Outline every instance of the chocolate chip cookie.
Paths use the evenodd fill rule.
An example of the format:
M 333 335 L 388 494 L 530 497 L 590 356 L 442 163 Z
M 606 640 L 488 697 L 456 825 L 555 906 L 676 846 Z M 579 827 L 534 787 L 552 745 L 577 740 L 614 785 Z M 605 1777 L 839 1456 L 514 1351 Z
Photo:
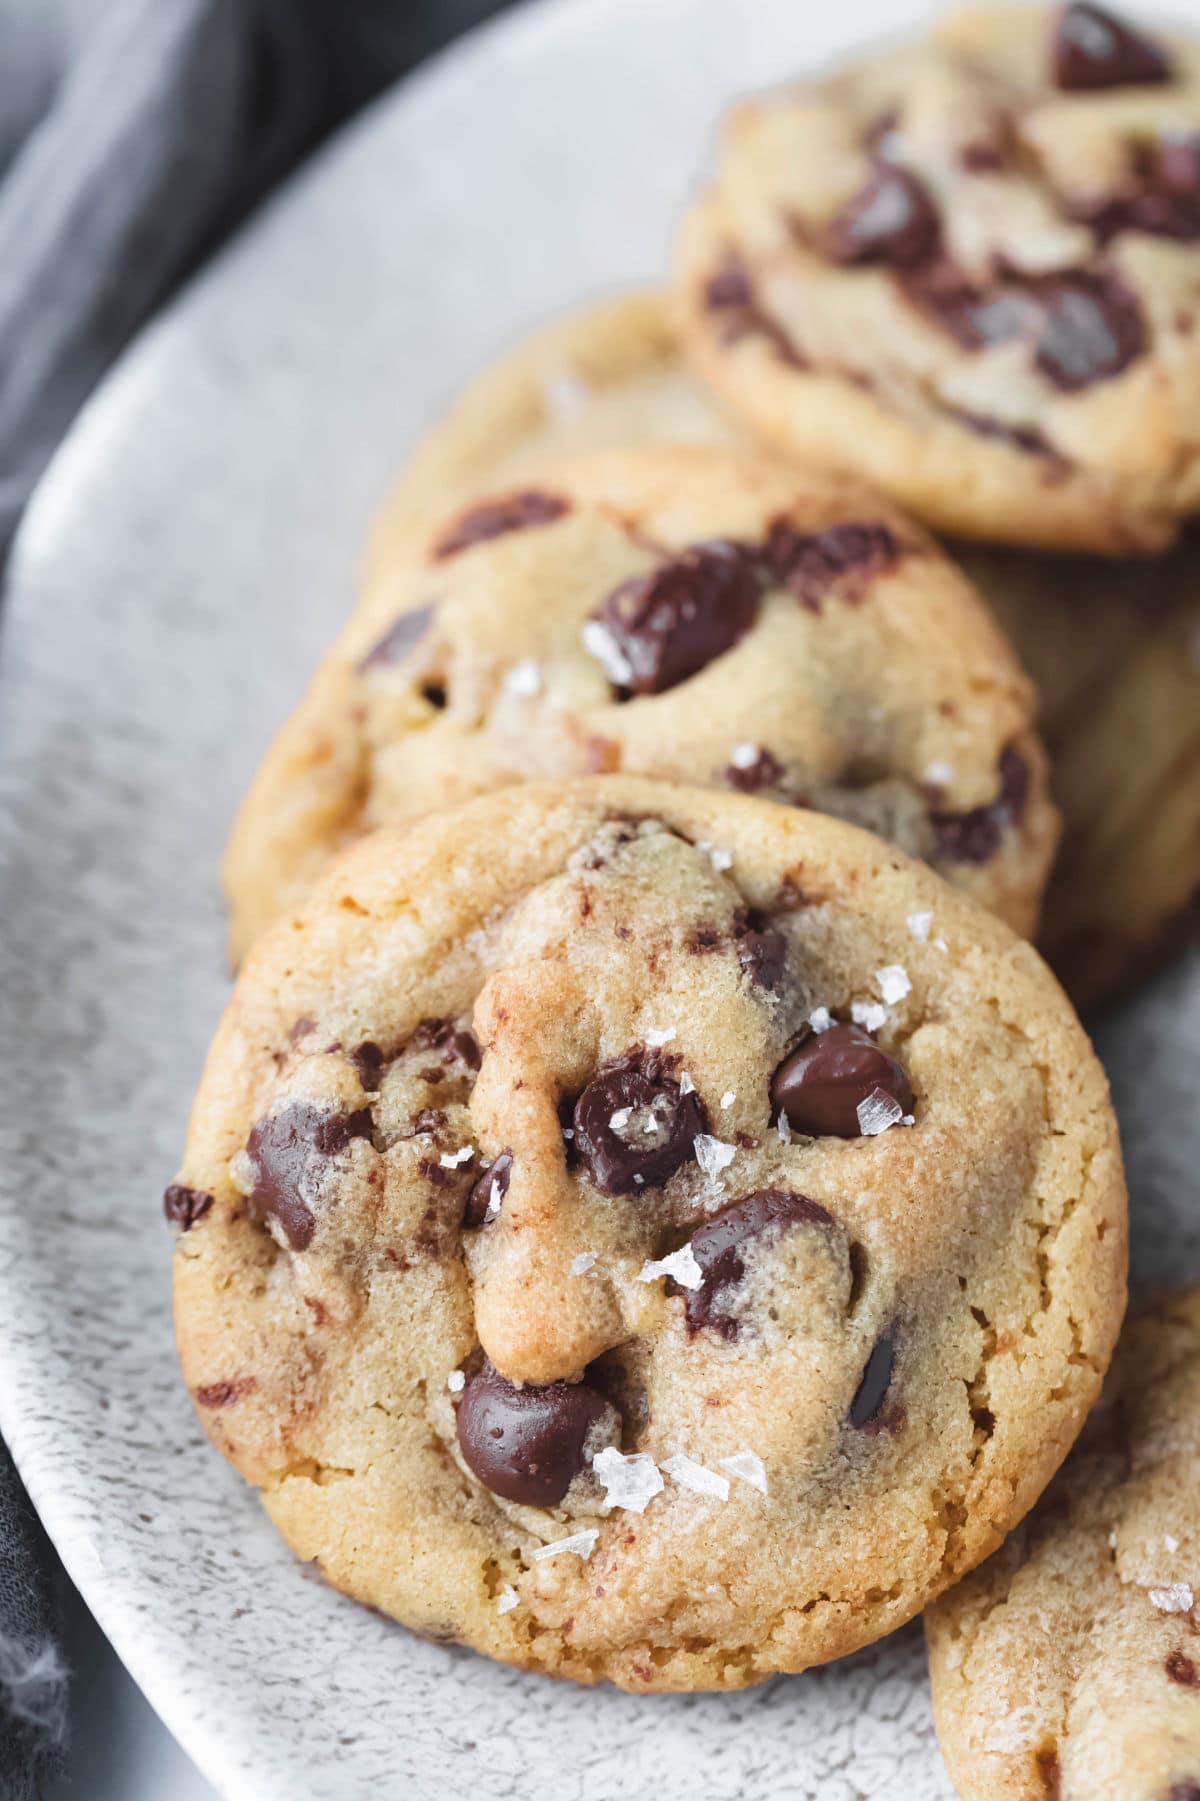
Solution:
M 1033 926 L 1058 827 L 1033 726 L 1033 691 L 976 592 L 924 533 L 862 489 L 729 450 L 663 446 L 589 457 L 457 506 L 431 524 L 378 576 L 269 755 L 236 822 L 224 865 L 236 950 L 301 895 L 332 853 L 353 837 L 525 779 L 632 772 L 770 796 L 856 820 L 931 863 L 1025 932 Z
M 1056 10 L 964 8 L 943 18 L 931 38 L 739 106 L 729 118 L 715 180 L 686 221 L 677 264 L 688 346 L 696 368 L 766 440 L 867 477 L 934 527 L 954 534 L 1026 545 L 1117 554 L 1163 549 L 1200 497 L 1200 49 L 1195 42 L 1132 28 L 1098 7 L 1076 3 Z
M 1126 1197 L 1103 1073 L 1061 992 L 1031 947 L 920 863 L 845 822 L 749 797 L 619 777 L 569 784 L 520 786 L 358 843 L 251 952 L 211 1051 L 168 1214 L 179 1225 L 174 1296 L 182 1368 L 203 1423 L 296 1550 L 341 1588 L 425 1633 L 527 1667 L 641 1691 L 738 1686 L 836 1656 L 893 1629 L 996 1546 L 1053 1474 L 1096 1395 L 1123 1308 Z
M 1099 1407 L 1074 1453 L 1036 1511 L 989 1562 L 930 1612 L 927 1625 L 937 1731 L 956 1788 L 965 1801 L 1082 1801 L 1109 1795 L 1128 1801 L 1194 1801 L 1200 1785 L 1200 1293 L 1192 1288 L 1128 1323 Z
M 1051 790 L 1064 819 L 1064 835 L 1048 888 L 1038 943 L 1078 1005 L 1087 1006 L 1105 998 L 1153 965 L 1196 926 L 1200 876 L 1200 547 L 1191 536 L 1175 553 L 1153 561 L 1051 559 L 1030 554 L 959 550 L 958 556 L 993 608 L 1039 690 L 1039 725 L 1051 756 Z

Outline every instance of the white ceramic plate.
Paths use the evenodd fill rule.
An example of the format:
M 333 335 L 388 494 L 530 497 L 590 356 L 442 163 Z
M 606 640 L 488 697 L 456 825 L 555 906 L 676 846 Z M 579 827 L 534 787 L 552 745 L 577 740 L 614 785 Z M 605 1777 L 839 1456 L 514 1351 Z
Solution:
M 0 797 L 0 1423 L 72 1575 L 155 1706 L 223 1793 L 239 1797 L 512 1796 L 604 1801 L 619 1793 L 681 1801 L 768 1797 L 933 1801 L 949 1794 L 933 1741 L 917 1630 L 837 1667 L 730 1697 L 642 1699 L 572 1689 L 418 1641 L 313 1581 L 276 1539 L 250 1495 L 205 1444 L 175 1371 L 168 1305 L 169 1239 L 158 1205 L 181 1145 L 190 1092 L 226 990 L 215 864 L 233 803 L 350 597 L 366 520 L 404 450 L 465 373 L 523 328 L 605 286 L 655 274 L 717 111 L 726 98 L 913 20 L 906 0 L 828 7 L 783 0 L 543 0 L 469 40 L 379 105 L 315 163 L 148 335 L 88 408 L 40 492 L 14 564 L 0 678 L 4 771 Z M 1135 1165 L 1142 1263 L 1162 1270 L 1200 1267 L 1195 1110 L 1200 969 L 1169 976 L 1107 1034 Z

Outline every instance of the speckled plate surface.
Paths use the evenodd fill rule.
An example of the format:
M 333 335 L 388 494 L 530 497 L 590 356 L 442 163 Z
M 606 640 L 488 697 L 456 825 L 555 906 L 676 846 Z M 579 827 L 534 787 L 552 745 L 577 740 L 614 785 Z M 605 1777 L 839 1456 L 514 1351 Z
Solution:
M 731 1697 L 643 1698 L 574 1690 L 419 1641 L 331 1592 L 291 1559 L 242 1485 L 206 1446 L 176 1374 L 169 1319 L 169 1237 L 158 1212 L 207 1040 L 226 992 L 215 864 L 233 803 L 349 599 L 366 521 L 404 449 L 465 373 L 525 326 L 608 285 L 655 274 L 713 118 L 725 98 L 913 19 L 905 0 L 820 8 L 779 0 L 544 0 L 470 40 L 386 100 L 325 154 L 143 340 L 88 409 L 44 484 L 17 549 L 0 662 L 0 1423 L 70 1571 L 155 1706 L 224 1795 L 249 1798 L 512 1796 L 607 1801 L 613 1796 L 939 1801 L 949 1793 L 933 1741 L 919 1632 L 914 1629 L 842 1665 Z M 1174 970 L 1102 1029 L 1134 1174 L 1136 1258 L 1149 1275 L 1199 1269 L 1200 964 Z

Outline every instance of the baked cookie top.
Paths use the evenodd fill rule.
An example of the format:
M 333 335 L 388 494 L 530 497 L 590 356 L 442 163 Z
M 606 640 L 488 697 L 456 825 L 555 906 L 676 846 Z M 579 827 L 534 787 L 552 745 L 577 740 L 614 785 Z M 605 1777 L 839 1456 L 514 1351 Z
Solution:
M 943 18 L 929 41 L 871 56 L 837 73 L 739 106 L 728 119 L 715 180 L 685 223 L 677 269 L 687 340 L 698 370 L 769 440 L 862 474 L 940 530 L 1015 543 L 1116 553 L 1162 548 L 1200 499 L 1200 45 L 1171 35 L 1145 35 L 1090 4 L 1055 9 L 964 8 Z
M 1108 1794 L 1130 1801 L 1192 1801 L 1200 1792 L 1200 1648 L 1196 1606 L 1200 1593 L 1200 1288 L 1163 1301 L 1127 1325 L 1100 1406 L 1074 1453 L 1035 1513 L 985 1566 L 926 1616 L 937 1730 L 956 1788 L 965 1801 L 1086 1801 Z
M 860 488 L 730 450 L 662 446 L 554 464 L 553 472 L 481 497 L 426 526 L 369 583 L 360 605 L 267 757 L 234 826 L 224 865 L 236 953 L 279 911 L 295 903 L 334 852 L 356 836 L 522 780 L 628 772 L 765 794 L 853 819 L 928 860 L 1024 932 L 1032 928 L 1058 829 L 1033 724 L 1033 691 L 974 589 L 922 531 Z
M 746 797 L 618 777 L 515 788 L 356 845 L 249 956 L 209 1056 L 169 1214 L 179 1221 L 175 1311 L 184 1375 L 208 1432 L 251 1483 L 295 1548 L 342 1588 L 424 1631 L 526 1666 L 638 1688 L 731 1687 L 838 1655 L 895 1627 L 994 1547 L 1043 1489 L 1095 1398 L 1124 1303 L 1125 1201 L 1116 1131 L 1101 1070 L 1063 995 L 1030 946 L 919 863 L 844 822 Z

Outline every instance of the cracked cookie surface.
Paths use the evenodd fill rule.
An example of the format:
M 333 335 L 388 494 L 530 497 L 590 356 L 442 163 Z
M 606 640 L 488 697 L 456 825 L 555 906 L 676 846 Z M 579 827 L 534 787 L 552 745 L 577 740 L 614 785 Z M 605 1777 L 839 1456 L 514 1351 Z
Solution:
M 1176 36 L 1143 37 L 1091 5 L 1057 9 L 964 8 L 941 19 L 931 38 L 738 106 L 728 119 L 715 179 L 684 224 L 677 271 L 689 354 L 726 403 L 777 446 L 856 471 L 941 531 L 1020 544 L 1121 554 L 1162 548 L 1200 503 L 1200 47 Z
M 1086 1801 L 1110 1793 L 1128 1801 L 1187 1801 L 1200 1792 L 1200 1392 L 1200 1288 L 1163 1299 L 1127 1324 L 1099 1405 L 1076 1449 L 1034 1513 L 989 1562 L 930 1611 L 926 1621 L 938 1735 L 959 1794 L 967 1801 Z
M 1032 929 L 1057 835 L 1029 684 L 973 587 L 922 531 L 859 488 L 730 450 L 668 445 L 565 461 L 513 488 L 488 491 L 433 521 L 367 585 L 361 604 L 268 756 L 235 824 L 224 864 L 235 951 L 300 894 L 338 848 L 375 825 L 393 825 L 520 780 L 626 772 L 758 793 L 853 819 L 922 857 L 1023 931 Z
M 356 845 L 250 955 L 210 1053 L 169 1215 L 179 1224 L 174 1299 L 183 1372 L 207 1431 L 250 1482 L 293 1547 L 340 1587 L 422 1631 L 520 1665 L 641 1690 L 734 1687 L 839 1655 L 894 1628 L 992 1549 L 1035 1500 L 1070 1445 L 1098 1389 L 1123 1306 L 1126 1198 L 1105 1078 L 1061 993 L 1030 946 L 919 863 L 842 821 L 749 798 L 616 777 L 571 785 L 518 787 Z

